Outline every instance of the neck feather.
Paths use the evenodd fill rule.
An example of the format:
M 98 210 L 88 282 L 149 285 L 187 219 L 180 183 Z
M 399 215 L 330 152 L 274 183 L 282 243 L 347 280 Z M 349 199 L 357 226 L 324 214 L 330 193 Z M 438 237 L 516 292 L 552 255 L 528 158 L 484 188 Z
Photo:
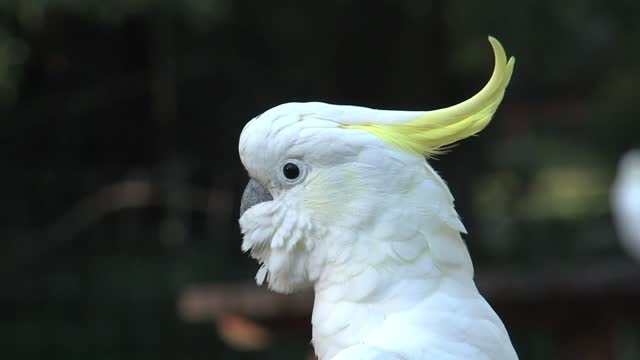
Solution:
M 312 320 L 313 330 L 313 344 L 320 359 L 329 359 L 341 350 L 364 341 L 371 329 L 380 328 L 388 316 L 410 311 L 421 306 L 427 306 L 429 310 L 439 311 L 437 301 L 432 305 L 424 305 L 430 299 L 437 299 L 439 294 L 445 293 L 449 296 L 462 296 L 466 298 L 478 296 L 473 280 L 473 270 L 465 248 L 467 263 L 454 264 L 438 263 L 428 246 L 410 262 L 390 258 L 375 265 L 361 262 L 346 263 L 327 270 L 315 284 L 315 300 Z M 448 240 L 462 242 L 461 237 L 457 234 Z

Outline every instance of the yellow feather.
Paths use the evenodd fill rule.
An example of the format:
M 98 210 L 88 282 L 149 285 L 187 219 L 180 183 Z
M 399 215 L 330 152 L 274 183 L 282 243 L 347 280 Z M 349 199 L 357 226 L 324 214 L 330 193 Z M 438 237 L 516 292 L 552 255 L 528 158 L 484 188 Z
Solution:
M 495 62 L 493 73 L 490 79 L 483 89 L 470 99 L 450 107 L 426 112 L 422 115 L 405 123 L 385 124 L 376 124 L 372 123 L 356 125 L 343 125 L 344 128 L 364 130 L 401 149 L 424 156 L 431 156 L 442 152 L 443 147 L 478 133 L 488 124 L 503 98 L 505 90 L 510 80 L 516 58 L 511 57 L 507 62 L 505 51 L 499 41 L 492 37 L 488 37 L 494 52 Z

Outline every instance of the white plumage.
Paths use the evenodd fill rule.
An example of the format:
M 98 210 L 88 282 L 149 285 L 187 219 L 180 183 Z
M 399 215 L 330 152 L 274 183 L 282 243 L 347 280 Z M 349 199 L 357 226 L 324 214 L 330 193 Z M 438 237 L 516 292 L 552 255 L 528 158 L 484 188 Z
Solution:
M 320 360 L 367 359 L 484 359 L 507 360 L 518 359 L 503 323 L 478 291 L 473 280 L 473 266 L 461 234 L 466 231 L 454 208 L 454 199 L 446 185 L 421 154 L 413 152 L 426 138 L 425 152 L 480 131 L 489 121 L 502 97 L 513 67 L 513 60 L 507 64 L 503 49 L 492 39 L 497 61 L 490 85 L 462 106 L 436 112 L 440 126 L 429 127 L 428 112 L 389 111 L 321 103 L 291 103 L 277 106 L 249 122 L 241 134 L 239 147 L 240 157 L 250 176 L 264 188 L 263 199 L 247 206 L 239 221 L 244 237 L 242 248 L 262 264 L 256 278 L 259 284 L 266 280 L 272 290 L 287 293 L 310 286 L 316 291 L 312 321 L 314 348 Z M 437 144 L 439 133 L 446 140 Z M 412 145 L 404 147 L 402 141 L 409 141 Z M 376 124 L 370 132 L 368 124 Z M 413 128 L 421 134 L 412 135 Z

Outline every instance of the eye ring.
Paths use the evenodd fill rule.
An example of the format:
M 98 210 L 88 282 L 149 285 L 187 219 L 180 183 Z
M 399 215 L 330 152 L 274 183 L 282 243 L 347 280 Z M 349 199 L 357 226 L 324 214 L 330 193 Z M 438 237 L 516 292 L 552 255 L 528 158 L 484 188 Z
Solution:
M 284 161 L 278 172 L 279 178 L 286 184 L 293 185 L 299 183 L 303 181 L 305 177 L 307 172 L 307 168 L 303 162 L 299 160 L 295 159 L 289 159 Z

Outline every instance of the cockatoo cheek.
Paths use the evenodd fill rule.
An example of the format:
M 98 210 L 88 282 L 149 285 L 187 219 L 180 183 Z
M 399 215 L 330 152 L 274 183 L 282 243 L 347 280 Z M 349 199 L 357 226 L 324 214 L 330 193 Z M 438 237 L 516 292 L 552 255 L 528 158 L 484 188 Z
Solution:
M 305 216 L 303 212 L 286 205 L 282 197 L 275 200 L 262 202 L 247 209 L 240 219 L 240 226 L 244 237 L 242 245 L 243 252 L 250 251 L 250 256 L 260 262 L 262 266 L 255 278 L 259 285 L 266 279 L 272 289 L 278 292 L 289 293 L 309 285 L 307 270 L 307 263 L 313 244 L 312 240 L 316 232 L 311 220 Z

